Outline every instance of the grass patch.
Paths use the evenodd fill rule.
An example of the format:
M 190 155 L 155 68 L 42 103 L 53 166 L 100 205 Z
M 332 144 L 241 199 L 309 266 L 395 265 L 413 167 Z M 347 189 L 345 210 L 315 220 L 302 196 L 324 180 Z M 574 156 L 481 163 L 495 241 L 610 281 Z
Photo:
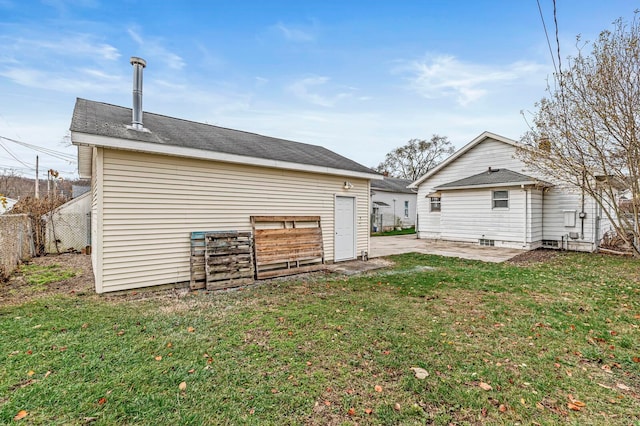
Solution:
M 72 269 L 66 268 L 58 264 L 45 265 L 29 264 L 24 264 L 19 267 L 18 272 L 23 275 L 26 283 L 32 286 L 36 289 L 44 289 L 49 284 L 71 278 L 76 275 L 76 271 Z
M 394 229 L 392 230 L 381 232 L 373 232 L 372 231 L 371 236 L 385 236 L 404 235 L 408 235 L 415 234 L 416 232 L 414 227 L 409 227 L 411 228 L 407 228 L 399 230 Z
M 101 296 L 56 296 L 0 310 L 0 422 L 8 424 L 21 409 L 29 412 L 26 420 L 39 424 L 267 424 L 534 424 L 640 424 L 640 269 L 636 260 L 583 254 L 564 254 L 550 263 L 522 266 L 486 263 L 425 255 L 409 254 L 395 257 L 395 268 L 359 277 L 316 276 L 305 280 L 276 281 L 231 293 L 191 293 L 184 297 L 164 296 L 144 301 Z M 425 368 L 430 375 L 422 381 L 414 377 L 411 367 Z M 579 412 L 570 408 L 578 400 Z

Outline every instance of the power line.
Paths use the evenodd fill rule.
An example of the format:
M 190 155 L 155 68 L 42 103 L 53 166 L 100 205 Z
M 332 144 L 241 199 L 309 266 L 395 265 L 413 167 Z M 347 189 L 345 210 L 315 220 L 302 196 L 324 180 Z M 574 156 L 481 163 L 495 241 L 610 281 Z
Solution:
M 546 25 L 541 7 L 540 2 L 541 1 L 537 0 L 537 3 L 542 23 L 550 54 L 554 68 L 554 70 L 557 75 L 558 71 L 558 70 L 556 66 L 555 57 L 550 41 Z M 556 37 L 557 35 L 557 21 L 556 23 Z M 554 8 L 554 19 L 555 17 L 555 7 Z M 555 5 L 555 1 L 554 4 Z
M 32 170 L 36 170 L 33 167 L 27 164 L 14 155 L 5 145 L 0 139 L 0 147 L 4 149 L 12 158 L 24 166 Z
M 31 149 L 62 160 L 75 163 L 77 158 L 73 155 L 50 149 L 31 144 L 6 137 L 0 135 L 0 139 L 3 139 Z M 20 160 L 16 160 L 21 162 Z

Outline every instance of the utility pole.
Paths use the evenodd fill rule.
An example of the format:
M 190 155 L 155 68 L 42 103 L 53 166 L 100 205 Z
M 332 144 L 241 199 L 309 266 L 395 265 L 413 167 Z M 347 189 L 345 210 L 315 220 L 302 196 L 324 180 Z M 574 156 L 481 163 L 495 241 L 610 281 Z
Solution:
M 35 198 L 38 199 L 39 197 L 39 179 L 38 175 L 39 171 L 39 158 L 40 157 L 36 156 L 36 162 L 35 169 L 36 167 L 35 180 Z

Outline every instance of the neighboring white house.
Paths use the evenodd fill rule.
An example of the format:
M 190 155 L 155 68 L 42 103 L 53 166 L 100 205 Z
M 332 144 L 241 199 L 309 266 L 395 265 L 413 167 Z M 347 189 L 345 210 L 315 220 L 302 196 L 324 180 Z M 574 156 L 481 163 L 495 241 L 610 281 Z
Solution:
M 71 127 L 71 140 L 78 148 L 79 175 L 83 178 L 91 178 L 91 195 L 92 259 L 97 293 L 168 284 L 188 282 L 190 278 L 190 233 L 201 231 L 252 231 L 250 216 L 320 215 L 325 262 L 354 259 L 369 252 L 370 180 L 382 178 L 370 169 L 324 148 L 145 112 L 142 126 L 142 111 L 133 111 L 140 120 L 132 123 L 132 109 L 78 98 L 75 106 Z
M 12 198 L 4 197 L 0 197 L 0 214 L 3 214 L 11 210 L 11 208 L 19 201 L 17 200 Z
M 418 189 L 418 238 L 436 239 L 474 243 L 484 245 L 532 249 L 540 246 L 585 251 L 596 251 L 604 232 L 610 229 L 609 222 L 593 199 L 583 194 L 580 189 L 551 181 L 543 176 L 534 176 L 516 155 L 518 142 L 489 132 L 484 132 L 415 182 L 410 186 Z
M 411 180 L 401 179 L 385 176 L 383 180 L 375 180 L 371 182 L 372 230 L 376 232 L 393 228 L 399 226 L 406 228 L 415 226 L 416 210 L 416 191 L 407 187 L 413 182 Z
M 81 195 L 56 208 L 50 213 L 43 216 L 46 223 L 45 246 L 46 253 L 60 253 L 74 251 L 80 252 L 84 248 L 91 244 L 90 229 L 91 194 L 87 191 Z

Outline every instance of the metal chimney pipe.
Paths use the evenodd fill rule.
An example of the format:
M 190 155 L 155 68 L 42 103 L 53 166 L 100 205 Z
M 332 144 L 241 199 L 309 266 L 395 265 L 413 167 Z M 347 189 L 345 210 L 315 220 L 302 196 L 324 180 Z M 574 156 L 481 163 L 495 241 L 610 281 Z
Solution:
M 144 59 L 137 57 L 130 57 L 130 63 L 134 66 L 133 83 L 133 97 L 132 120 L 132 128 L 136 130 L 144 130 L 143 123 L 142 96 L 143 74 L 143 68 L 146 67 L 146 62 Z

